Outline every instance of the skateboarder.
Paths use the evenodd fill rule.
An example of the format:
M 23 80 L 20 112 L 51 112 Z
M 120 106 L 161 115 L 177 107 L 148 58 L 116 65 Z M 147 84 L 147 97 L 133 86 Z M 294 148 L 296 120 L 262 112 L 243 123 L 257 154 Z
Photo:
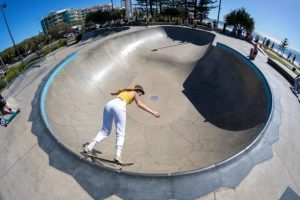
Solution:
M 5 108 L 9 113 L 12 113 L 12 110 L 8 104 L 5 100 L 4 98 L 0 93 L 0 122 L 3 126 L 4 122 L 4 119 L 2 113 L 4 110 L 5 112 Z
M 300 75 L 297 75 L 294 80 L 294 87 L 292 88 L 296 94 L 300 94 Z
M 5 100 L 3 96 L 0 94 L 0 109 L 1 111 L 7 109 L 7 111 L 12 112 L 12 110 L 9 105 Z
M 254 60 L 258 52 L 257 45 L 258 44 L 254 44 L 254 48 L 251 48 L 250 51 L 249 58 L 252 60 Z
M 110 134 L 113 118 L 115 123 L 116 129 L 116 152 L 115 161 L 119 163 L 123 163 L 121 156 L 124 141 L 125 137 L 126 113 L 126 105 L 131 104 L 134 100 L 138 107 L 158 118 L 161 116 L 158 112 L 151 109 L 144 104 L 138 97 L 145 94 L 143 87 L 137 84 L 134 88 L 128 88 L 120 89 L 117 91 L 110 94 L 118 97 L 110 101 L 105 105 L 103 113 L 103 121 L 102 128 L 96 136 L 89 144 L 84 147 L 83 151 L 86 153 L 91 153 L 96 144 L 100 142 Z

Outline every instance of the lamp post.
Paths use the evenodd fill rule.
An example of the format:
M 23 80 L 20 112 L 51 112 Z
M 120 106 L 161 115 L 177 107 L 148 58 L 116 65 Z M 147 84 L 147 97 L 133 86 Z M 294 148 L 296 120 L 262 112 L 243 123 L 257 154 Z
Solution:
M 111 5 L 112 13 L 114 11 L 114 7 L 113 0 L 111 0 Z
M 221 6 L 221 0 L 219 0 L 219 5 L 218 12 L 217 23 L 217 27 L 218 29 L 219 19 L 220 12 Z
M 0 4 L 1 9 L 4 20 L 10 36 L 13 43 L 15 49 L 17 53 L 19 58 L 24 65 L 26 65 L 24 62 L 22 57 L 19 52 L 17 48 L 11 32 L 9 26 L 5 15 L 4 8 L 8 7 L 7 6 L 7 5 L 3 3 L 4 4 Z
M 7 68 L 1 57 L 0 58 L 0 65 L 4 66 L 3 67 L 3 69 L 7 71 Z

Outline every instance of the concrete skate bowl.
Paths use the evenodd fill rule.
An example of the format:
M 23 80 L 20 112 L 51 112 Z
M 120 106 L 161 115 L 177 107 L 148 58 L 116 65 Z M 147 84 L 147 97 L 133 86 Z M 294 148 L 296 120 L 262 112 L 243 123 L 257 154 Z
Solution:
M 214 34 L 208 32 L 186 28 L 166 26 L 151 28 L 140 31 L 125 33 L 102 42 L 97 46 L 84 52 L 73 55 L 60 64 L 47 81 L 41 100 L 41 110 L 46 125 L 54 138 L 68 150 L 79 156 L 81 145 L 95 137 L 101 127 L 102 121 L 102 110 L 104 106 L 113 97 L 109 94 L 117 88 L 139 84 L 144 86 L 146 95 L 140 98 L 146 105 L 160 112 L 162 116 L 158 119 L 132 105 L 127 106 L 127 120 L 126 135 L 123 152 L 123 159 L 135 165 L 123 168 L 123 173 L 151 174 L 168 175 L 172 174 L 189 173 L 203 170 L 231 160 L 241 154 L 245 149 L 255 145 L 269 119 L 272 104 L 270 90 L 265 79 L 258 69 L 250 62 L 233 50 L 221 44 L 213 47 Z M 115 132 L 113 127 L 111 135 L 95 147 L 102 152 L 101 157 L 113 160 L 115 153 Z M 110 170 L 115 170 L 112 166 L 106 163 L 97 163 L 100 167 Z

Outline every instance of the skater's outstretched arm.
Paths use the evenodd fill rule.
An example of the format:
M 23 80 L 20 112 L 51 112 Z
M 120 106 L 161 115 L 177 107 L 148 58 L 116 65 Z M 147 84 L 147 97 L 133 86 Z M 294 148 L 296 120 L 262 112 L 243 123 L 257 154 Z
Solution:
M 134 95 L 135 103 L 136 103 L 138 107 L 151 114 L 157 118 L 161 117 L 160 116 L 160 114 L 158 112 L 151 109 L 140 100 L 139 100 L 137 92 L 134 91 Z

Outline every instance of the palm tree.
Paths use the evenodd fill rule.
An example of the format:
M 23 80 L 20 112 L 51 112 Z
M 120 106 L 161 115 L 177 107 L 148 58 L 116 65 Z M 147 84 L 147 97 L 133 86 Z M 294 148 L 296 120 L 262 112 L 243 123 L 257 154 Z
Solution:
M 233 36 L 237 30 L 238 35 L 241 35 L 243 31 L 246 31 L 247 35 L 251 34 L 253 31 L 255 27 L 255 22 L 253 18 L 251 16 L 245 9 L 246 8 L 241 8 L 232 11 L 226 15 L 224 16 L 224 20 L 228 25 L 232 25 L 234 27 L 233 30 Z
M 136 0 L 139 5 L 146 8 L 146 16 L 148 19 L 149 15 L 149 9 L 148 11 L 149 0 Z
M 280 43 L 278 51 L 279 50 L 280 50 L 282 54 L 283 54 L 286 49 L 288 45 L 288 40 L 286 37 L 283 41 L 282 39 L 281 45 Z
M 196 12 L 197 17 L 198 16 L 199 16 L 200 22 L 201 22 L 208 17 L 208 15 L 211 9 L 213 9 L 217 7 L 217 6 L 212 5 L 218 1 L 214 0 L 216 1 L 212 0 L 200 0 L 199 5 L 195 7 L 195 11 L 194 16 Z M 198 1 L 196 0 L 195 0 L 196 2 Z
M 111 0 L 111 3 L 112 7 L 111 5 L 112 11 L 114 11 L 113 0 Z

